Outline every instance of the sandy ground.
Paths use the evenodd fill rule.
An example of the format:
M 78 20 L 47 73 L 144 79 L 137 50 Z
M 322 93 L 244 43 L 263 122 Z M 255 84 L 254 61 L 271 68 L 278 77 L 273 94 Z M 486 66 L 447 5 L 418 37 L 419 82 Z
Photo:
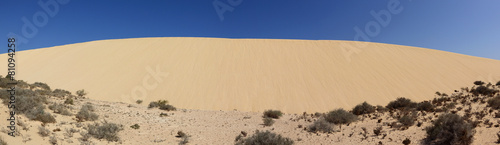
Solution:
M 181 108 L 205 110 L 234 110 L 260 112 L 266 109 L 279 109 L 287 113 L 324 112 L 336 107 L 345 107 L 350 108 L 362 101 L 366 101 L 372 104 L 384 104 L 398 97 L 405 97 L 418 101 L 432 98 L 435 91 L 449 92 L 471 82 L 478 80 L 493 82 L 500 80 L 500 61 L 435 50 L 405 46 L 363 42 L 315 40 L 241 39 L 198 38 L 140 38 L 96 41 L 17 52 L 16 56 L 17 78 L 30 82 L 45 82 L 56 88 L 64 88 L 73 92 L 80 89 L 87 89 L 92 99 L 116 102 L 132 103 L 139 99 L 148 102 L 160 99 L 165 99 Z M 1 54 L 0 60 L 6 60 L 6 54 Z M 7 70 L 6 65 L 0 65 L 0 70 Z
M 420 144 L 426 135 L 424 129 L 431 124 L 431 120 L 424 120 L 424 118 L 436 118 L 439 114 L 428 113 L 424 115 L 420 114 L 417 120 L 423 123 L 420 127 L 414 125 L 405 130 L 394 129 L 387 125 L 395 121 L 388 113 L 375 113 L 370 115 L 360 116 L 361 120 L 348 126 L 344 125 L 340 128 L 336 125 L 334 133 L 313 133 L 303 130 L 319 118 L 308 114 L 285 114 L 280 119 L 276 119 L 274 125 L 267 127 L 262 126 L 262 113 L 258 112 L 226 111 L 214 111 L 183 109 L 175 111 L 165 111 L 157 109 L 148 109 L 145 105 L 120 103 L 85 99 L 80 99 L 75 101 L 72 112 L 76 113 L 80 106 L 87 103 L 91 103 L 96 108 L 96 112 L 100 117 L 97 121 L 77 122 L 74 116 L 68 116 L 56 115 L 57 123 L 50 123 L 45 125 L 51 132 L 49 137 L 41 137 L 37 132 L 41 123 L 37 121 L 29 121 L 21 115 L 18 115 L 28 130 L 19 129 L 21 135 L 14 137 L 7 136 L 4 132 L 0 136 L 10 144 L 49 144 L 50 136 L 56 136 L 58 144 L 80 144 L 81 132 L 85 131 L 84 127 L 95 122 L 109 122 L 123 125 L 124 130 L 119 132 L 120 142 L 110 142 L 93 138 L 87 143 L 94 144 L 177 144 L 181 139 L 176 137 L 178 131 L 183 131 L 189 135 L 189 144 L 209 145 L 214 144 L 234 144 L 235 137 L 243 131 L 247 132 L 249 136 L 253 134 L 255 130 L 267 130 L 295 140 L 295 144 L 304 145 L 315 144 L 319 145 L 342 144 L 368 144 L 372 145 L 382 141 L 384 145 L 400 145 L 405 138 L 411 139 L 412 144 Z M 473 145 L 494 144 L 499 128 L 480 124 L 476 129 Z M 495 125 L 500 124 L 500 118 L 493 118 L 494 112 L 487 115 L 483 120 L 489 119 Z M 472 104 L 472 112 L 477 112 L 485 109 L 485 104 Z M 0 118 L 7 118 L 7 109 L 4 105 L 0 105 Z M 377 136 L 373 134 L 373 129 L 378 126 L 383 126 L 382 134 L 387 134 Z M 64 130 L 73 128 L 79 131 L 72 136 L 66 135 Z M 128 126 L 137 124 L 141 127 L 135 130 Z M 366 139 L 363 134 L 363 126 L 368 131 Z M 60 102 L 64 100 L 52 98 L 50 102 Z M 0 126 L 7 126 L 7 121 L 1 121 Z M 159 113 L 165 113 L 169 115 L 160 118 Z M 59 128 L 63 131 L 52 131 Z M 383 119 L 379 124 L 378 119 Z M 457 107 L 465 107 L 459 104 Z

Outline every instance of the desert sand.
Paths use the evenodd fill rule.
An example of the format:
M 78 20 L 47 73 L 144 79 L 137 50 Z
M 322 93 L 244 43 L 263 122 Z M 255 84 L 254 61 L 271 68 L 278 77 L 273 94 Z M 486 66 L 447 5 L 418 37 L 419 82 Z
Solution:
M 17 52 L 17 78 L 29 82 L 45 82 L 55 88 L 61 88 L 74 92 L 80 89 L 87 90 L 91 99 L 115 102 L 133 103 L 137 100 L 151 101 L 165 99 L 179 108 L 209 110 L 232 110 L 260 112 L 267 109 L 279 109 L 286 113 L 323 112 L 336 108 L 349 108 L 364 101 L 373 104 L 385 104 L 398 97 L 405 97 L 417 101 L 434 98 L 435 91 L 450 92 L 476 80 L 495 82 L 500 80 L 500 61 L 429 49 L 397 45 L 363 42 L 320 40 L 241 39 L 201 38 L 136 38 L 130 39 L 102 40 Z M 0 60 L 6 60 L 6 54 L 1 54 Z M 7 70 L 6 65 L 0 65 L 0 70 Z
M 30 120 L 23 115 L 17 115 L 18 137 L 9 137 L 4 127 L 0 132 L 0 138 L 10 144 L 48 144 L 53 141 L 59 144 L 178 144 L 182 139 L 175 136 L 179 130 L 189 134 L 189 144 L 234 144 L 236 136 L 245 132 L 250 136 L 257 130 L 268 130 L 291 139 L 297 144 L 392 144 L 401 144 L 407 137 L 414 144 L 421 144 L 426 136 L 425 130 L 440 114 L 454 112 L 462 116 L 471 115 L 471 121 L 478 122 L 472 144 L 495 144 L 500 123 L 498 110 L 491 109 L 484 102 L 493 96 L 475 96 L 461 87 L 471 87 L 473 82 L 478 80 L 494 83 L 500 81 L 500 61 L 429 49 L 388 44 L 346 41 L 314 40 L 222 39 L 218 38 L 136 38 L 132 39 L 103 40 L 16 52 L 17 79 L 26 81 L 30 84 L 37 82 L 47 83 L 52 89 L 62 89 L 74 92 L 83 88 L 90 93 L 84 98 L 75 98 L 75 105 L 65 105 L 72 115 L 65 116 L 46 109 L 55 116 L 56 122 L 44 124 L 39 121 Z M 316 112 L 324 113 L 340 107 L 348 110 L 364 101 L 374 105 L 385 105 L 399 97 L 405 97 L 418 102 L 436 98 L 435 91 L 450 94 L 452 99 L 436 106 L 442 109 L 450 104 L 454 104 L 452 108 L 439 112 L 420 111 L 414 120 L 420 124 L 402 128 L 392 126 L 405 112 L 378 112 L 358 116 L 359 120 L 348 125 L 334 125 L 334 131 L 327 133 L 308 132 L 306 128 L 321 117 L 310 114 Z M 111 142 L 93 137 L 83 141 L 82 135 L 88 132 L 87 124 L 109 122 L 123 125 L 123 130 L 118 133 L 119 141 Z M 82 106 L 88 103 L 94 106 L 99 118 L 94 121 L 79 122 L 75 116 Z M 277 109 L 286 113 L 271 126 L 263 127 L 262 110 Z M 147 107 L 148 102 L 162 99 L 177 107 L 177 111 L 167 111 Z M 48 101 L 45 107 L 55 103 L 62 103 L 68 98 L 47 95 Z M 0 104 L 0 118 L 8 118 L 8 107 Z M 38 132 L 41 125 L 50 130 L 47 136 L 43 137 Z M 382 135 L 375 135 L 373 131 L 377 127 L 382 127 Z M 129 127 L 137 123 L 141 128 L 135 129 Z M 9 122 L 1 121 L 0 126 L 7 126 Z M 1 54 L 0 59 L 6 60 L 6 54 Z M 7 70 L 6 65 L 0 65 L 0 69 Z M 143 100 L 143 104 L 136 104 L 136 100 Z M 27 87 L 32 91 L 42 89 Z M 498 90 L 499 86 L 487 86 Z

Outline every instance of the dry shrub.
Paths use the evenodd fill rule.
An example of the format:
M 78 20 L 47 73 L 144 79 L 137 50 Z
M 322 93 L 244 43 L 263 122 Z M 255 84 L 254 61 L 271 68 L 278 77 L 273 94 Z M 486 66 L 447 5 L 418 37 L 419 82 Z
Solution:
M 425 111 L 430 112 L 434 111 L 435 106 L 430 102 L 428 101 L 423 101 L 425 102 L 421 102 L 417 104 L 417 110 L 420 111 Z
M 76 115 L 76 119 L 77 118 L 79 122 L 88 121 L 93 121 L 98 119 L 98 115 L 97 114 L 92 111 L 94 111 L 94 107 L 90 104 L 86 104 L 82 106 L 80 110 Z
M 500 109 L 500 95 L 497 95 L 497 96 L 488 100 L 488 106 L 492 108 L 493 109 Z
M 401 110 L 414 108 L 418 105 L 417 104 L 409 99 L 401 97 L 399 99 L 398 97 L 395 101 L 391 101 L 386 107 L 386 108 L 391 109 L 397 109 Z
M 268 117 L 264 118 L 263 119 L 263 125 L 266 126 L 271 126 L 276 122 L 271 118 L 266 118 Z
M 333 129 L 332 124 L 323 119 L 320 119 L 316 121 L 308 127 L 308 131 L 311 132 L 319 132 L 328 133 L 333 132 Z
M 271 118 L 278 119 L 284 114 L 279 110 L 268 110 L 264 112 L 263 115 L 264 118 Z
M 453 145 L 460 144 L 464 145 L 472 143 L 475 132 L 474 128 L 471 124 L 466 122 L 463 118 L 458 115 L 454 114 L 445 114 L 440 116 L 437 120 L 433 122 L 432 126 L 426 128 L 427 135 L 426 142 L 433 145 Z
M 100 124 L 97 123 L 88 125 L 88 134 L 89 134 L 93 137 L 99 139 L 105 139 L 108 141 L 117 141 L 119 140 L 118 133 L 119 131 L 123 130 L 123 127 L 120 125 L 114 123 L 110 123 L 104 122 L 106 123 Z
M 354 113 L 352 114 L 358 115 L 367 114 L 375 112 L 375 107 L 371 105 L 366 102 L 362 102 L 364 103 L 359 104 L 353 108 L 352 112 Z
M 338 124 L 348 124 L 350 123 L 358 120 L 357 116 L 353 114 L 342 109 L 338 109 L 331 111 L 325 116 L 325 120 L 331 123 Z
M 415 122 L 415 117 L 408 115 L 404 115 L 404 116 L 398 119 L 398 121 L 402 124 L 404 125 L 402 126 L 408 127 L 412 126 Z
M 235 144 L 238 145 L 291 145 L 295 142 L 291 139 L 286 137 L 282 137 L 281 135 L 274 133 L 273 133 L 269 131 L 261 132 L 258 129 L 255 134 L 250 137 L 243 139 L 238 140 Z
M 72 114 L 64 104 L 54 103 L 53 104 L 49 106 L 49 109 L 54 111 L 54 113 L 55 113 L 67 116 L 71 116 Z
M 39 134 L 43 137 L 46 137 L 50 135 L 51 131 L 48 129 L 44 127 L 40 126 L 38 128 L 38 131 L 39 129 L 38 134 Z

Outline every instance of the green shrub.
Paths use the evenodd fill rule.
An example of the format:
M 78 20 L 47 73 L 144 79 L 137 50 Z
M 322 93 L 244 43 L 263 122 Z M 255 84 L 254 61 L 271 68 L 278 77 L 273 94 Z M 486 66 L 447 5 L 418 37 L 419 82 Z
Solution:
M 140 100 L 137 100 L 136 103 L 138 104 L 140 104 L 144 101 Z
M 264 121 L 263 125 L 266 126 L 271 126 L 276 122 L 271 118 L 263 118 L 263 123 Z
M 291 145 L 295 142 L 293 140 L 289 138 L 283 137 L 280 135 L 269 131 L 261 132 L 257 130 L 255 134 L 250 137 L 244 139 L 240 139 L 240 140 L 236 142 L 236 145 Z
M 375 112 L 375 110 L 374 106 L 371 105 L 366 102 L 362 102 L 364 103 L 359 104 L 353 108 L 352 112 L 354 113 L 352 114 L 358 115 L 367 114 Z
M 400 109 L 398 110 L 407 109 L 414 108 L 418 105 L 417 104 L 409 99 L 401 97 L 399 99 L 398 97 L 395 101 L 391 101 L 386 107 L 386 108 L 391 109 Z
M 500 109 L 500 95 L 497 95 L 497 96 L 488 100 L 488 106 L 494 109 Z
M 83 88 L 82 90 L 78 90 L 76 93 L 79 97 L 83 97 L 88 94 Z
M 342 109 L 338 109 L 331 111 L 325 115 L 325 120 L 331 123 L 338 124 L 348 124 L 352 122 L 357 121 L 357 116 L 353 114 Z
M 264 118 L 271 118 L 278 119 L 284 114 L 279 110 L 268 110 L 264 112 L 263 115 Z
M 333 129 L 332 124 L 323 119 L 320 119 L 316 121 L 307 128 L 309 132 L 315 132 L 313 133 L 319 132 L 328 133 L 333 132 Z
M 417 110 L 420 111 L 425 111 L 430 112 L 434 111 L 435 106 L 430 102 L 428 101 L 423 101 L 425 102 L 421 102 L 417 104 Z
M 98 119 L 98 115 L 92 111 L 94 111 L 94 110 L 93 106 L 89 104 L 86 104 L 82 106 L 80 110 L 76 115 L 76 119 L 77 118 L 79 122 L 88 121 L 93 121 Z
M 139 129 L 141 127 L 137 124 L 133 124 L 135 125 L 129 126 L 134 129 Z
M 53 104 L 49 106 L 49 109 L 54 111 L 54 113 L 60 114 L 62 115 L 71 116 L 72 114 L 65 105 L 57 103 L 53 103 Z
M 93 137 L 99 139 L 105 139 L 108 141 L 119 141 L 119 138 L 117 134 L 119 131 L 123 130 L 123 127 L 120 125 L 113 123 L 108 123 L 106 122 L 102 124 L 97 123 L 88 125 L 88 134 L 89 134 Z
M 454 114 L 442 114 L 437 120 L 433 122 L 432 126 L 427 127 L 426 130 L 427 136 L 426 140 L 427 144 L 451 145 L 462 144 L 460 145 L 472 144 L 473 138 L 475 131 L 470 123 L 465 122 L 463 118 L 458 115 Z
M 476 81 L 475 80 L 474 85 L 478 85 L 480 86 L 486 83 L 481 81 L 480 81 Z

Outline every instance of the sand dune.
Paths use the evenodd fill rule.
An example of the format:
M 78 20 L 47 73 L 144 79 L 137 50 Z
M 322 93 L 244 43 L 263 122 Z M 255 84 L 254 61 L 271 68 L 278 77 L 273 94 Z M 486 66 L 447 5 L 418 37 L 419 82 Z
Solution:
M 475 80 L 496 81 L 500 80 L 500 61 L 423 48 L 366 42 L 294 40 L 242 39 L 197 38 L 138 38 L 133 39 L 103 40 L 17 52 L 17 78 L 31 82 L 44 82 L 55 88 L 62 88 L 73 92 L 80 89 L 86 89 L 92 99 L 119 102 L 132 103 L 139 99 L 149 102 L 154 100 L 165 99 L 178 108 L 213 110 L 223 110 L 260 111 L 267 109 L 279 109 L 287 113 L 322 112 L 342 107 L 351 107 L 364 101 L 374 104 L 384 104 L 398 97 L 406 97 L 418 101 L 433 98 L 436 91 L 445 92 L 469 85 Z M 356 48 L 356 53 L 349 55 L 345 51 L 351 51 L 358 44 L 365 44 L 364 48 Z M 0 65 L 0 70 L 8 70 L 5 65 Z M 6 60 L 6 54 L 1 54 L 0 59 Z

